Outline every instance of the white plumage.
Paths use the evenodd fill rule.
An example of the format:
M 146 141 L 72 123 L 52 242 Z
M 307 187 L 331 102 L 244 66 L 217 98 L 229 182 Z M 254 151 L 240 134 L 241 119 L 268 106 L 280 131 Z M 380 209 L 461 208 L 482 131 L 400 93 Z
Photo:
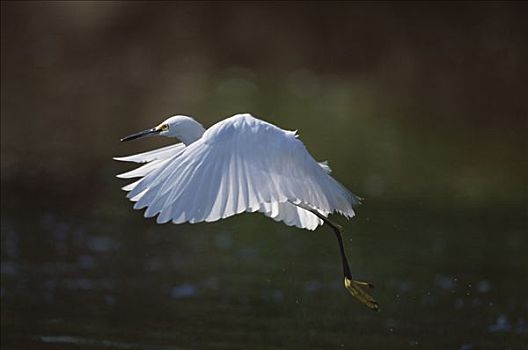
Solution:
M 261 212 L 277 221 L 281 221 L 288 225 L 313 230 L 323 223 L 317 216 L 302 207 L 315 210 L 325 217 L 336 211 L 348 218 L 354 216 L 353 205 L 358 203 L 358 198 L 330 176 L 330 170 L 326 163 L 317 163 L 294 132 L 285 130 L 247 114 L 239 114 L 219 122 L 206 130 L 192 118 L 181 116 L 171 117 L 157 127 L 132 136 L 127 139 L 155 133 L 167 136 L 175 136 L 184 142 L 144 153 L 114 159 L 145 164 L 133 170 L 117 176 L 121 178 L 141 178 L 122 188 L 128 192 L 127 197 L 135 202 L 134 209 L 146 208 L 145 217 L 157 216 L 157 223 L 211 222 L 244 212 Z

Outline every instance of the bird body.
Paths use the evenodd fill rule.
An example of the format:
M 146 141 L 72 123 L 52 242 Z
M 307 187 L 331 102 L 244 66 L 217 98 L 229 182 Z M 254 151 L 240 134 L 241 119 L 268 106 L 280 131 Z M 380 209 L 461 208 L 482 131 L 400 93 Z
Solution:
M 335 210 L 348 218 L 354 215 L 353 205 L 358 203 L 358 199 L 332 177 L 326 164 L 316 162 L 298 138 L 296 132 L 284 130 L 272 124 L 253 117 L 249 114 L 239 114 L 217 123 L 206 130 L 197 122 L 188 117 L 174 116 L 163 123 L 169 126 L 167 132 L 185 142 L 134 156 L 117 158 L 117 160 L 148 163 L 136 169 L 117 176 L 123 178 L 141 177 L 141 179 L 123 188 L 130 193 L 126 196 L 135 202 L 134 209 L 146 208 L 145 217 L 157 216 L 157 223 L 211 222 L 244 212 L 261 212 L 277 221 L 281 221 L 288 225 L 313 230 L 324 222 L 302 206 L 316 210 L 326 217 Z
M 124 137 L 121 142 L 156 135 L 178 138 L 182 142 L 151 151 L 124 157 L 116 157 L 115 160 L 139 163 L 143 163 L 140 167 L 116 176 L 120 178 L 140 178 L 134 182 L 123 187 L 131 201 L 135 202 L 134 209 L 145 209 L 144 217 L 157 217 L 157 223 L 212 222 L 244 212 L 260 212 L 277 221 L 281 221 L 288 225 L 314 231 L 320 224 L 327 223 L 334 231 L 338 240 L 343 267 L 345 289 L 371 309 L 378 310 L 378 303 L 360 287 L 372 287 L 370 283 L 353 280 L 345 253 L 339 226 L 328 219 L 329 214 L 337 212 L 349 219 L 355 215 L 353 206 L 359 203 L 359 199 L 333 178 L 328 164 L 315 161 L 297 135 L 296 131 L 288 131 L 247 114 L 234 115 L 215 124 L 207 130 L 191 117 L 179 115 L 168 118 L 158 126 Z

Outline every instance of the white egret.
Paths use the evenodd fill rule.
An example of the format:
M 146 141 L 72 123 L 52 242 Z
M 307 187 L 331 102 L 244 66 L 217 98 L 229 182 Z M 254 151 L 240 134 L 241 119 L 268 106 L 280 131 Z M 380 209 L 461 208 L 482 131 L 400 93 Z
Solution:
M 117 176 L 121 178 L 141 178 L 123 188 L 131 201 L 135 202 L 134 209 L 146 208 L 145 217 L 157 216 L 157 223 L 211 222 L 244 212 L 260 212 L 277 221 L 282 221 L 287 225 L 312 230 L 326 222 L 333 230 L 337 238 L 342 261 L 345 287 L 355 297 L 372 309 L 378 310 L 378 303 L 363 290 L 364 286 L 373 287 L 370 283 L 353 280 L 345 253 L 339 226 L 327 218 L 329 214 L 337 212 L 349 219 L 355 215 L 352 205 L 359 204 L 359 198 L 330 176 L 330 169 L 327 164 L 316 162 L 299 139 L 295 131 L 288 131 L 247 114 L 238 114 L 217 123 L 207 130 L 191 117 L 179 115 L 168 118 L 156 127 L 127 136 L 122 141 L 157 135 L 177 138 L 182 142 L 155 150 L 130 156 L 113 158 L 117 160 L 147 164 Z

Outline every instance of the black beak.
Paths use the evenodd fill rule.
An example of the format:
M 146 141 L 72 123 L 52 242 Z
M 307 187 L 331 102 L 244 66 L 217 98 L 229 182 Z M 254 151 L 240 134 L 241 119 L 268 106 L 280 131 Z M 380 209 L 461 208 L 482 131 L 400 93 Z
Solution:
M 125 137 L 120 140 L 122 142 L 128 141 L 144 137 L 148 136 L 152 136 L 159 133 L 162 130 L 160 130 L 156 128 L 153 128 L 149 129 L 132 134 Z

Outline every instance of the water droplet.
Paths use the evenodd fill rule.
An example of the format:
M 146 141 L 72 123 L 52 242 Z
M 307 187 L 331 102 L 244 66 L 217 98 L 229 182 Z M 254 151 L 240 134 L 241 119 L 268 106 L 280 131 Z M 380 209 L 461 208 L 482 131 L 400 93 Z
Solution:
M 486 293 L 490 291 L 491 287 L 491 286 L 490 282 L 486 280 L 481 280 L 483 281 L 478 282 L 477 287 L 477 291 L 480 293 Z
M 495 324 L 488 326 L 488 330 L 492 332 L 507 332 L 511 330 L 512 326 L 509 322 L 507 316 L 503 314 L 502 314 L 498 316 L 498 317 Z
M 195 285 L 188 283 L 186 283 L 181 285 L 173 287 L 170 293 L 171 298 L 179 299 L 182 298 L 189 298 L 194 296 L 198 293 L 198 289 Z

